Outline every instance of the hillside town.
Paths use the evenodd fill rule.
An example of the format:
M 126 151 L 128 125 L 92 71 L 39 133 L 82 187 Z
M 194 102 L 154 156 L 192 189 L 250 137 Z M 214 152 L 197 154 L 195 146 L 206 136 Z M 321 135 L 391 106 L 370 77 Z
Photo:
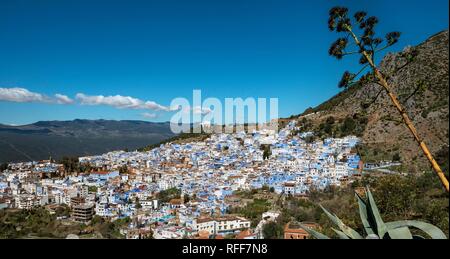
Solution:
M 0 209 L 12 209 L 29 210 L 35 207 L 44 207 L 51 211 L 62 205 L 70 207 L 70 216 L 59 219 L 89 224 L 96 216 L 113 221 L 129 217 L 129 224 L 120 231 L 124 238 L 134 239 L 151 237 L 156 239 L 209 238 L 223 238 L 231 234 L 240 239 L 263 239 L 262 229 L 265 224 L 276 219 L 280 215 L 275 206 L 262 214 L 258 224 L 254 224 L 242 215 L 230 213 L 230 209 L 246 205 L 235 192 L 267 189 L 272 195 L 306 197 L 311 189 L 322 190 L 328 187 L 345 185 L 361 174 L 362 160 L 353 150 L 360 140 L 355 136 L 309 141 L 310 132 L 301 132 L 297 121 L 293 120 L 277 132 L 268 130 L 227 134 L 211 134 L 206 140 L 179 144 L 173 143 L 164 144 L 147 152 L 134 152 L 116 151 L 96 156 L 80 157 L 78 163 L 89 166 L 90 170 L 82 173 L 67 171 L 63 164 L 58 164 L 52 160 L 10 164 L 0 175 Z M 285 228 L 285 238 L 306 239 L 306 234 L 293 223 Z

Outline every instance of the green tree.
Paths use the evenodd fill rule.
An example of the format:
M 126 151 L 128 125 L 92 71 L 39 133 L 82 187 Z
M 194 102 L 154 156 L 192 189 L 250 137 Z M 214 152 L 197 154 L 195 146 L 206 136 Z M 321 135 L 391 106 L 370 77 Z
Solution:
M 326 121 L 327 124 L 332 125 L 335 123 L 335 118 L 332 116 L 331 116 L 327 118 Z
M 157 199 L 161 201 L 160 202 L 164 203 L 168 202 L 172 199 L 179 199 L 181 196 L 181 190 L 176 188 L 169 188 L 171 189 L 164 190 L 160 192 L 156 195 Z
M 1 172 L 5 171 L 8 167 L 8 164 L 6 163 L 2 163 L 0 166 L 0 172 Z
M 63 165 L 65 171 L 68 173 L 80 172 L 80 166 L 79 159 L 76 157 L 63 157 L 62 159 L 58 161 L 59 163 Z
M 142 208 L 142 204 L 141 206 L 139 198 L 136 198 L 135 204 L 135 208 L 137 209 L 141 209 Z
M 328 135 L 326 136 L 330 136 L 332 134 L 333 130 L 333 126 L 330 124 L 326 124 L 324 127 L 323 131 L 324 129 L 324 132 Z
M 92 171 L 92 167 L 90 163 L 84 163 L 80 164 L 79 168 L 79 172 L 90 172 Z
M 280 224 L 276 222 L 270 222 L 266 224 L 263 227 L 262 234 L 263 232 L 264 239 L 281 239 L 283 235 L 283 226 Z
M 354 119 L 350 117 L 346 117 L 344 121 L 342 126 L 341 127 L 341 133 L 344 135 L 349 135 L 354 133 L 356 127 L 356 123 Z
M 312 142 L 313 144 L 316 139 L 316 137 L 312 135 L 311 135 L 309 136 L 308 136 L 304 139 L 306 143 L 311 144 Z
M 399 153 L 395 153 L 392 158 L 393 161 L 400 161 L 401 159 L 400 154 Z
M 270 203 L 265 199 L 254 199 L 253 202 L 248 203 L 245 207 L 236 207 L 231 209 L 230 212 L 233 214 L 237 214 L 241 215 L 250 220 L 251 220 L 252 227 L 256 227 L 256 226 L 262 218 L 262 213 L 268 211 L 270 207 Z
M 128 166 L 126 165 L 121 165 L 123 166 L 119 167 L 119 174 L 127 174 L 129 173 Z
M 65 205 L 62 205 L 58 206 L 55 212 L 56 216 L 59 217 L 69 217 L 70 215 L 71 210 L 70 207 L 64 204 Z
M 265 160 L 270 158 L 271 154 L 272 154 L 270 145 L 261 145 L 261 150 L 263 150 L 263 159 Z

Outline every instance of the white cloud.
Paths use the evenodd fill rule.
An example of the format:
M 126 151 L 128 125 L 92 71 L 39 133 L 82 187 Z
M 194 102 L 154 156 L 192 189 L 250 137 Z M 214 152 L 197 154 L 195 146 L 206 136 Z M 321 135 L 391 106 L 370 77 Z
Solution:
M 195 114 L 199 114 L 206 115 L 213 111 L 209 108 L 196 106 L 196 107 L 193 108 L 193 113 Z
M 61 104 L 71 104 L 75 102 L 70 98 L 68 96 L 60 94 L 55 94 L 56 103 Z
M 175 111 L 175 109 L 161 105 L 153 101 L 146 101 L 128 96 L 120 96 L 122 95 L 108 96 L 98 95 L 92 96 L 81 93 L 77 93 L 75 99 L 82 105 L 106 105 L 121 109 L 137 109 L 159 111 Z M 24 88 L 14 87 L 16 88 L 0 88 L 0 101 L 19 102 L 23 103 L 26 102 L 34 102 L 60 104 L 72 104 L 76 101 L 66 95 L 58 93 L 51 97 L 43 94 L 32 92 Z M 155 118 L 149 112 L 146 118 Z
M 142 101 L 138 99 L 130 97 L 122 96 L 118 95 L 114 96 L 106 96 L 106 97 L 102 95 L 93 96 L 89 96 L 81 93 L 76 94 L 76 99 L 83 105 L 107 105 L 112 106 L 118 108 L 136 108 L 142 105 Z
M 158 117 L 158 115 L 154 113 L 146 113 L 148 112 L 140 114 L 145 118 L 150 119 L 154 119 Z
M 116 96 L 106 96 L 100 95 L 92 96 L 86 95 L 82 93 L 78 93 L 75 98 L 83 105 L 106 105 L 121 109 L 141 109 L 158 110 L 169 111 L 169 108 L 158 104 L 152 101 L 147 101 L 145 102 L 139 99 L 128 96 L 114 95 Z
M 187 107 L 182 111 L 185 113 L 190 113 L 197 114 L 206 115 L 212 112 L 213 110 L 210 109 L 210 108 L 198 106 L 194 106 L 196 107 Z
M 24 103 L 34 102 L 43 103 L 66 104 L 72 104 L 73 100 L 68 97 L 68 96 L 60 94 L 55 94 L 54 97 L 50 97 L 43 94 L 32 92 L 24 88 L 15 87 L 13 88 L 0 88 L 0 101 L 4 101 Z
M 20 88 L 17 87 L 13 88 L 0 88 L 0 100 L 2 101 L 17 102 L 51 102 L 50 98 L 44 95 L 37 93 L 31 92 L 24 88 Z
M 178 106 L 172 106 L 168 108 L 168 111 L 172 111 L 173 112 L 182 110 L 182 106 L 180 105 Z
M 160 105 L 152 101 L 148 101 L 144 103 L 143 107 L 147 108 L 145 109 L 157 110 L 170 111 L 171 109 L 167 107 Z

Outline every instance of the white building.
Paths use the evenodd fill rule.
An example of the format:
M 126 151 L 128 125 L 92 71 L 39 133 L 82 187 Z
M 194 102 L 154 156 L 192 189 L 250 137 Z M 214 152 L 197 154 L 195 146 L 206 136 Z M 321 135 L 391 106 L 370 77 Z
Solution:
M 194 223 L 194 229 L 198 231 L 207 231 L 211 234 L 215 234 L 227 232 L 233 232 L 245 229 L 250 228 L 252 222 L 242 217 L 229 216 L 231 217 L 217 218 L 211 218 L 197 219 Z

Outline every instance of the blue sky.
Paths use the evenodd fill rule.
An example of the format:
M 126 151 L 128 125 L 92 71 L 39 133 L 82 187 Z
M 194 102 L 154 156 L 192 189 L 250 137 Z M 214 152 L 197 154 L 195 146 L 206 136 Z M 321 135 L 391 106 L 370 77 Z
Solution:
M 248 97 L 279 98 L 279 116 L 287 116 L 303 112 L 307 107 L 318 105 L 338 92 L 337 83 L 345 70 L 358 70 L 357 62 L 351 59 L 338 61 L 327 55 L 328 47 L 338 36 L 327 29 L 328 9 L 336 5 L 345 5 L 352 11 L 364 10 L 380 19 L 377 31 L 382 35 L 390 31 L 399 31 L 403 33 L 399 43 L 390 50 L 397 51 L 408 45 L 415 45 L 437 32 L 448 28 L 448 0 L 404 1 L 317 0 L 313 1 L 259 0 L 225 0 L 105 1 L 63 1 L 59 0 L 23 1 L 2 0 L 0 6 L 0 89 L 23 88 L 32 93 L 33 102 L 0 101 L 0 124 L 24 124 L 42 120 L 100 119 L 168 121 L 172 113 L 161 110 L 147 110 L 139 104 L 131 109 L 119 105 L 82 105 L 78 102 L 60 105 L 54 94 L 61 94 L 73 100 L 79 92 L 87 96 L 128 96 L 144 101 L 151 101 L 167 107 L 173 98 L 180 97 L 192 98 L 192 89 L 201 89 L 204 98 Z M 115 101 L 106 99 L 103 104 Z

